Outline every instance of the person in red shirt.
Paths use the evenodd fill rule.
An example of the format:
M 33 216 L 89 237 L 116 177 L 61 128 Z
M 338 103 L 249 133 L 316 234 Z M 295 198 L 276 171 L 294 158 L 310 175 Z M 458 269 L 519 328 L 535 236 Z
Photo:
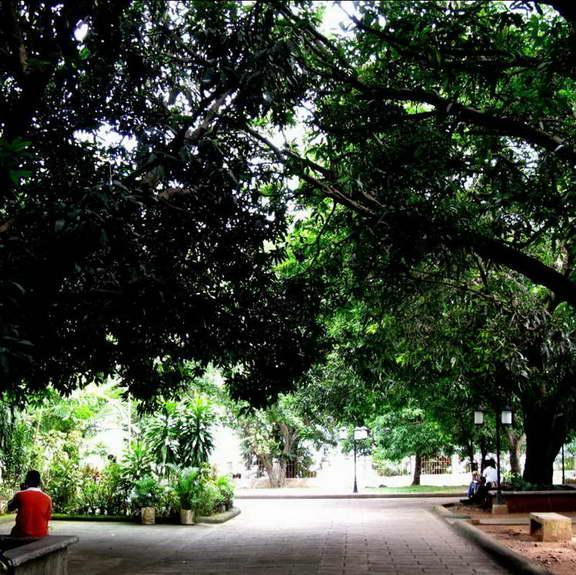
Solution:
M 11 535 L 19 537 L 27 537 L 40 538 L 48 535 L 48 523 L 50 519 L 52 510 L 52 499 L 40 489 L 41 481 L 40 473 L 35 470 L 30 470 L 26 476 L 25 483 L 22 490 L 17 492 L 8 504 L 8 511 L 13 511 L 17 509 L 16 524 L 12 530 Z

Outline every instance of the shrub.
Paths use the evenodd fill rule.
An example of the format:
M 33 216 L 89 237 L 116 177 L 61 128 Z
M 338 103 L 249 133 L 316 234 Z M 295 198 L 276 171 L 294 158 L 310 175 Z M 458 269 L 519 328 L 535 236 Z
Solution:
M 548 485 L 539 485 L 531 483 L 523 479 L 520 475 L 506 474 L 505 477 L 505 482 L 512 490 L 517 491 L 532 491 L 544 489 L 554 489 L 554 486 Z
M 192 467 L 192 468 L 183 469 L 174 486 L 174 489 L 178 497 L 181 510 L 182 509 L 193 509 L 195 505 L 195 502 L 202 488 L 203 478 L 200 468 Z
M 180 506 L 179 505 L 180 501 L 176 492 L 172 486 L 161 484 L 160 495 L 155 505 L 156 511 L 156 517 L 165 519 L 170 518 L 175 518 L 178 514 Z
M 121 475 L 124 487 L 128 492 L 132 489 L 135 482 L 142 479 L 151 477 L 153 470 L 153 458 L 146 446 L 140 443 L 133 443 L 124 453 L 120 463 L 121 471 Z
M 48 473 L 48 480 L 46 484 L 46 491 L 51 497 L 53 502 L 54 510 L 60 512 L 67 512 L 74 511 L 78 506 L 78 489 L 81 482 L 81 475 L 76 461 L 71 460 L 64 452 L 61 458 L 53 460 Z
M 213 514 L 217 506 L 220 495 L 220 491 L 214 481 L 210 479 L 203 483 L 195 501 L 194 509 L 197 515 L 204 516 L 208 516 Z
M 122 474 L 122 467 L 114 461 L 110 461 L 102 471 L 98 487 L 99 495 L 99 503 L 98 507 L 104 512 L 110 515 L 119 515 L 126 514 L 128 506 L 128 501 L 130 490 L 127 486 Z
M 98 471 L 88 466 L 86 466 L 79 470 L 79 483 L 77 493 L 75 500 L 75 505 L 68 509 L 68 511 L 78 513 L 84 513 L 95 514 L 97 510 L 101 510 L 100 475 Z
M 136 509 L 143 507 L 154 507 L 161 501 L 163 488 L 157 480 L 151 476 L 147 476 L 134 482 L 134 486 L 130 498 L 131 503 L 133 508 Z
M 234 486 L 228 476 L 220 476 L 215 480 L 215 484 L 219 491 L 219 495 L 217 505 L 223 505 L 225 508 L 227 510 L 231 508 L 233 504 L 234 494 Z

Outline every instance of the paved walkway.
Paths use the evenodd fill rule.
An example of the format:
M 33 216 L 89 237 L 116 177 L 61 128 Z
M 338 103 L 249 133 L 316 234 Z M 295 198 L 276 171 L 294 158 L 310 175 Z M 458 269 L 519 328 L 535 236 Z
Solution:
M 237 502 L 243 511 L 240 516 L 223 525 L 169 526 L 164 525 L 148 526 L 125 524 L 53 522 L 53 534 L 77 534 L 82 541 L 72 549 L 70 560 L 70 575 L 174 575 L 178 574 L 219 575 L 241 574 L 248 575 L 302 575 L 421 574 L 487 575 L 507 572 L 495 564 L 491 558 L 453 532 L 445 523 L 431 512 L 432 504 L 438 501 L 429 499 L 376 499 L 280 500 L 244 500 Z M 10 526 L 3 523 L 0 532 L 7 532 Z

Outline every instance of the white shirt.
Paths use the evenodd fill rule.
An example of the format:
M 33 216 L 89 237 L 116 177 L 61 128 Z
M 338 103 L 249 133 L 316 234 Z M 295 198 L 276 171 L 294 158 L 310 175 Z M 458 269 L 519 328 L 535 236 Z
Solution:
M 493 467 L 489 466 L 484 469 L 482 476 L 486 479 L 486 482 L 488 482 L 494 485 L 497 483 L 497 470 Z

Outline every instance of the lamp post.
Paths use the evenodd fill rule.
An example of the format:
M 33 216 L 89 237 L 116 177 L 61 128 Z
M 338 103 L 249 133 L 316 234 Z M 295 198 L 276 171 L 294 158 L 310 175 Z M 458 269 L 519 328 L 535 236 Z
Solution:
M 353 441 L 354 463 L 354 478 L 353 493 L 358 493 L 357 480 L 357 441 L 365 439 L 368 437 L 368 429 L 365 427 L 355 427 L 353 434 Z
M 508 407 L 504 407 L 496 413 L 496 446 L 497 468 L 497 489 L 496 504 L 502 504 L 501 485 L 500 462 L 500 455 L 501 425 L 507 426 L 512 425 L 512 410 Z M 474 425 L 482 425 L 484 422 L 484 413 L 482 409 L 478 409 L 474 411 Z

